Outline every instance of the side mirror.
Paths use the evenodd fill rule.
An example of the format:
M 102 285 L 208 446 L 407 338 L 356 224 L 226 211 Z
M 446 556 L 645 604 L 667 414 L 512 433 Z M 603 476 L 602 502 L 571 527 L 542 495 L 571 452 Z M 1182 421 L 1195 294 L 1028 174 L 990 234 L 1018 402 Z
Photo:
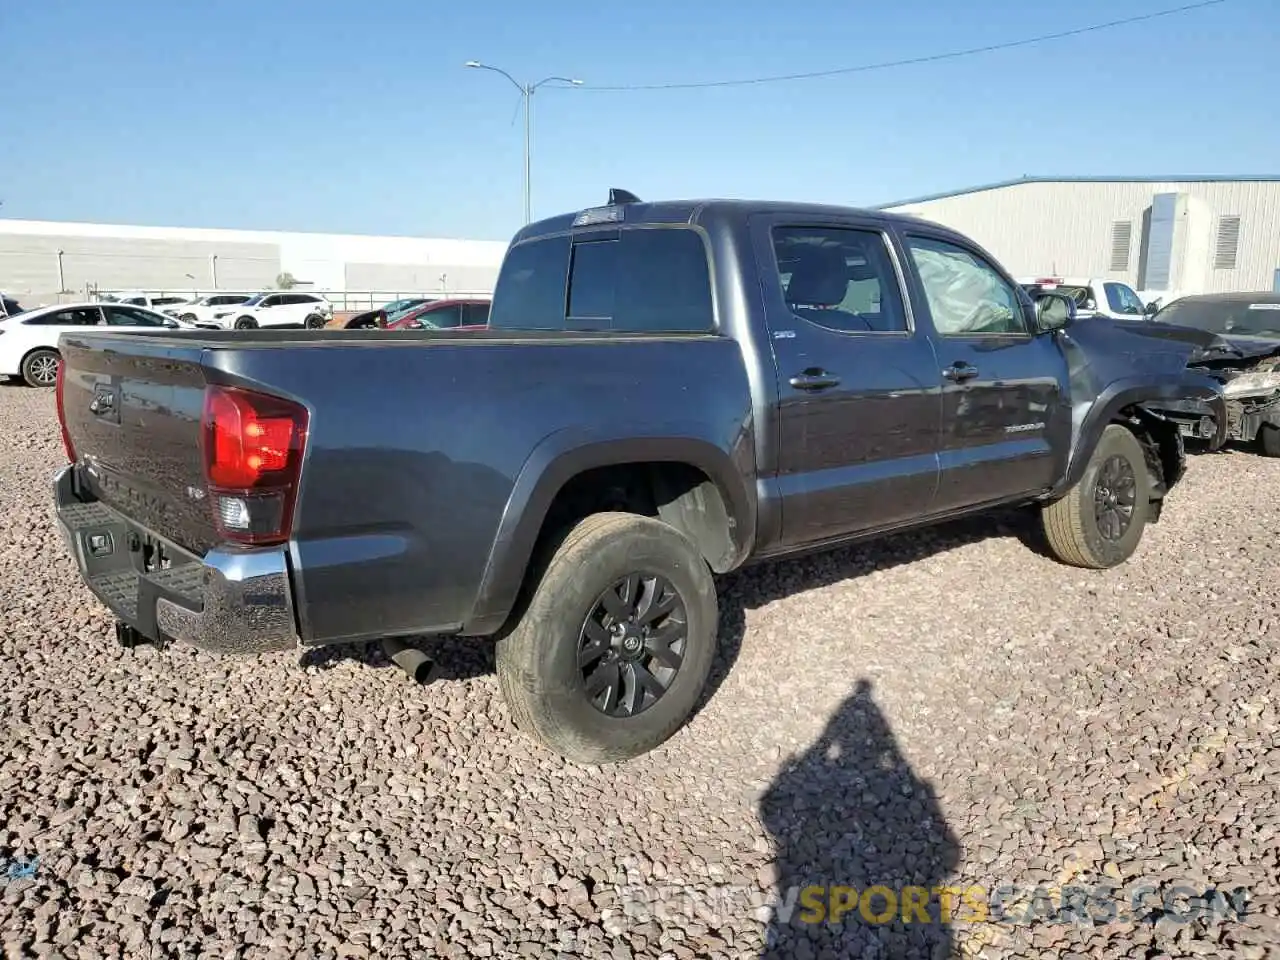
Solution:
M 163 322 L 164 327 L 171 329 L 177 329 L 181 327 L 181 325 L 177 320 L 169 319 Z
M 1143 311 L 1144 315 L 1149 318 L 1154 316 L 1159 311 L 1161 303 L 1160 299 L 1156 299 L 1146 304 Z
M 1068 296 L 1052 293 L 1041 293 L 1035 297 L 1036 320 L 1039 331 L 1045 333 L 1065 328 L 1075 319 L 1074 301 Z

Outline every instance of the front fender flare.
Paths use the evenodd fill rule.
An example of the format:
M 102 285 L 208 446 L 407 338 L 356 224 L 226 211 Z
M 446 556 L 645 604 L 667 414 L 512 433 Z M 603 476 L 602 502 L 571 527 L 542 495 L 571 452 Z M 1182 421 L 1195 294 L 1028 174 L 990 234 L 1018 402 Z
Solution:
M 702 471 L 718 489 L 729 515 L 732 556 L 725 559 L 730 568 L 744 562 L 754 542 L 756 518 L 754 483 L 744 471 L 744 459 L 753 462 L 753 450 L 742 450 L 741 437 L 750 438 L 749 430 L 739 435 L 737 445 L 724 447 L 698 436 L 698 424 L 686 424 L 663 434 L 638 437 L 612 434 L 598 429 L 575 427 L 553 432 L 537 445 L 523 464 L 504 510 L 470 617 L 463 627 L 463 634 L 487 636 L 501 627 L 516 604 L 542 525 L 557 494 L 574 476 L 591 469 L 634 462 L 666 462 L 687 464 Z
M 1071 451 L 1064 479 L 1053 492 L 1055 496 L 1062 494 L 1079 482 L 1106 426 L 1116 420 L 1124 409 L 1140 404 L 1158 411 L 1162 402 L 1196 400 L 1204 402 L 1212 409 L 1216 427 L 1215 436 L 1209 446 L 1215 451 L 1225 442 L 1228 430 L 1227 407 L 1218 382 L 1205 375 L 1185 370 L 1182 374 L 1155 379 L 1148 377 L 1127 378 L 1112 382 L 1094 400 L 1085 414 Z

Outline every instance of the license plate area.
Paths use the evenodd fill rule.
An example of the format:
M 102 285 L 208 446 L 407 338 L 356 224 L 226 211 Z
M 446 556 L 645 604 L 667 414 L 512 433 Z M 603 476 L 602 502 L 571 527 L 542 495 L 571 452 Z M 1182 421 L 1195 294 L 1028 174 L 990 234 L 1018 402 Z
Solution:
M 133 533 L 130 538 L 130 551 L 134 556 L 134 566 L 140 573 L 150 573 L 170 569 L 173 564 L 173 559 L 170 555 L 166 543 L 149 534 Z

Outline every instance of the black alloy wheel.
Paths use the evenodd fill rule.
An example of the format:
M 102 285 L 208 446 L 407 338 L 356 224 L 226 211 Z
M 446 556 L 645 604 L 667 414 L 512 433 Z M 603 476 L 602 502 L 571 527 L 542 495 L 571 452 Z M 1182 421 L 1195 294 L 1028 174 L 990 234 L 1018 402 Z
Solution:
M 587 617 L 579 636 L 578 663 L 586 695 L 596 709 L 610 718 L 628 718 L 644 712 L 664 696 L 682 666 L 688 641 L 688 617 L 685 604 L 678 591 L 664 576 L 636 572 L 618 580 L 599 596 Z
M 1113 542 L 1122 539 L 1132 523 L 1137 497 L 1136 478 L 1132 466 L 1125 456 L 1113 455 L 1105 460 L 1098 471 L 1094 492 L 1094 512 L 1098 530 L 1102 537 Z

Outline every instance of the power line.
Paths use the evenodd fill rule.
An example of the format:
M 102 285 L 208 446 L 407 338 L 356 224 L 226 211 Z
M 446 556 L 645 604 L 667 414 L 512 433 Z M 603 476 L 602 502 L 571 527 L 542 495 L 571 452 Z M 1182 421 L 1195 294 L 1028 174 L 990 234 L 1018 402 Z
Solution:
M 573 88 L 582 91 L 640 91 L 693 89 L 752 85 L 827 77 L 942 61 L 1062 39 L 1184 13 L 1225 3 L 1229 0 L 1201 0 L 1196 3 L 1058 32 L 977 47 L 917 57 L 817 71 L 740 79 L 693 82 L 604 86 L 584 84 Z

